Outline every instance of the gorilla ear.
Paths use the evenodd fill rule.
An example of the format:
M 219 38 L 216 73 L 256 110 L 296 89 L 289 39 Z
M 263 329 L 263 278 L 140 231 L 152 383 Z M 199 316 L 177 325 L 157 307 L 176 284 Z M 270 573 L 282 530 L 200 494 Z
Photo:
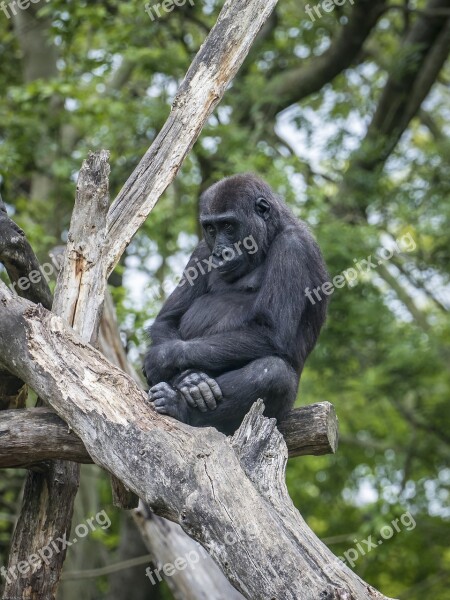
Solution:
M 256 199 L 255 204 L 255 209 L 257 214 L 261 216 L 264 220 L 268 219 L 271 207 L 270 203 L 264 198 L 260 197 Z

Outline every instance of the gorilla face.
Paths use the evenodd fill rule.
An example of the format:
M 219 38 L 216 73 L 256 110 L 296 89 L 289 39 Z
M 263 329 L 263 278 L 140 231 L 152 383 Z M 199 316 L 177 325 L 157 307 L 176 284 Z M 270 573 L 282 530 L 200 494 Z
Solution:
M 243 174 L 225 179 L 207 189 L 200 198 L 200 220 L 204 233 L 205 240 L 211 252 L 214 263 L 221 278 L 230 282 L 234 281 L 251 271 L 264 261 L 269 247 L 280 228 L 283 207 L 268 185 L 253 175 Z M 256 252 L 248 252 L 245 241 L 250 239 L 257 248 Z
M 230 212 L 218 214 L 211 214 L 207 216 L 202 216 L 200 220 L 203 228 L 205 240 L 211 252 L 212 261 L 217 268 L 217 271 L 222 278 L 227 281 L 234 281 L 251 270 L 251 266 L 248 255 L 243 246 L 243 239 L 248 235 L 244 230 L 243 225 L 237 218 L 236 212 Z

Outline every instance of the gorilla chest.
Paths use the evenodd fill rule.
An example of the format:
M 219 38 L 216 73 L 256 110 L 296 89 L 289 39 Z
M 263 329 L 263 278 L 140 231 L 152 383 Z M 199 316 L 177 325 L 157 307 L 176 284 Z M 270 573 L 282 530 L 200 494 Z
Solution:
M 230 291 L 223 293 L 208 293 L 196 299 L 183 316 L 180 323 L 180 331 L 181 337 L 185 340 L 221 332 L 229 331 L 238 329 L 243 326 L 250 311 L 256 296 L 256 291 Z

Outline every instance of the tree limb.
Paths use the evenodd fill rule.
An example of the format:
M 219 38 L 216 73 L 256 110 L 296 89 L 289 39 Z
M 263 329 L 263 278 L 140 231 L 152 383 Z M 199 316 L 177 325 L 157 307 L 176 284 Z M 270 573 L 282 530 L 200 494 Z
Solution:
M 0 468 L 34 467 L 39 463 L 56 459 L 68 460 L 80 463 L 89 463 L 93 462 L 82 442 L 65 422 L 60 419 L 52 409 L 45 407 L 4 411 L 0 416 Z M 290 458 L 307 455 L 321 455 L 335 452 L 337 447 L 337 419 L 332 405 L 328 401 L 293 409 L 278 426 L 285 439 L 288 449 Z
M 417 18 L 393 60 L 390 74 L 366 134 L 359 148 L 353 155 L 337 195 L 333 202 L 336 215 L 350 222 L 365 219 L 365 211 L 371 199 L 370 187 L 374 185 L 379 171 L 395 148 L 412 119 L 416 115 L 429 92 L 448 56 L 450 48 L 450 17 L 422 15 Z M 427 9 L 432 11 L 450 7 L 450 0 L 429 0 Z
M 322 55 L 312 58 L 304 65 L 282 72 L 271 79 L 262 95 L 263 100 L 261 109 L 267 119 L 273 118 L 276 114 L 319 90 L 352 64 L 357 58 L 362 49 L 364 44 L 386 7 L 386 0 L 358 0 L 353 7 L 348 17 L 348 22 L 341 29 L 326 51 Z

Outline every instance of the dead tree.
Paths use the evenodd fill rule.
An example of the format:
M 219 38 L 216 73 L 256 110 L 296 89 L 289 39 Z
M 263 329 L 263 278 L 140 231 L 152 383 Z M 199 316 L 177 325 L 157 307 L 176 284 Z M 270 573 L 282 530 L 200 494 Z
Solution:
M 385 598 L 350 571 L 313 535 L 291 503 L 283 481 L 288 449 L 273 420 L 263 418 L 261 402 L 255 404 L 234 436 L 229 439 L 211 428 L 197 430 L 154 413 L 144 403 L 144 395 L 133 380 L 88 343 L 95 341 L 107 279 L 129 242 L 172 179 L 246 55 L 256 35 L 276 4 L 276 0 L 227 0 L 216 25 L 194 61 L 174 101 L 168 121 L 108 211 L 102 186 L 102 178 L 91 180 L 91 194 L 99 197 L 100 222 L 96 213 L 74 214 L 73 227 L 79 234 L 69 241 L 54 307 L 61 317 L 12 294 L 3 283 L 0 287 L 0 367 L 31 386 L 81 440 L 91 459 L 122 481 L 126 487 L 143 499 L 155 514 L 180 523 L 181 528 L 206 549 L 232 584 L 247 598 L 313 599 L 320 598 Z M 31 525 L 33 512 L 40 515 L 31 537 L 23 525 L 13 547 L 13 560 L 28 556 L 40 538 L 42 544 L 69 533 L 71 506 L 77 483 L 75 466 L 59 461 L 53 463 L 54 480 L 47 478 L 47 490 L 39 489 L 37 498 L 26 494 L 21 520 Z M 64 555 L 58 554 L 48 570 L 41 566 L 24 577 L 13 595 L 18 598 L 51 598 L 55 594 Z M 97 163 L 97 174 L 105 170 L 105 156 L 91 156 L 87 165 Z M 96 227 L 96 247 L 85 245 L 87 228 Z

